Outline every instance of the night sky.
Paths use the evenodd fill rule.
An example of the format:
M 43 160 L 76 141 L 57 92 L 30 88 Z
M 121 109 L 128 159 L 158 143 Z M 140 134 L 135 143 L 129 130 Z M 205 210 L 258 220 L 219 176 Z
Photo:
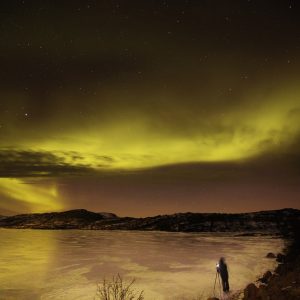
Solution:
M 53 211 L 81 208 L 97 211 L 110 211 L 122 216 L 144 216 L 180 212 L 238 212 L 274 209 L 289 207 L 300 208 L 300 4 L 296 1 L 229 0 L 101 1 L 13 1 L 1 1 L 0 10 L 0 214 Z

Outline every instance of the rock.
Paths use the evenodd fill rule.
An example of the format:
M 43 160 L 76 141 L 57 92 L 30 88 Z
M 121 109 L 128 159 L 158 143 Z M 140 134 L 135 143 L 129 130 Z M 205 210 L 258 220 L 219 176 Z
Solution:
M 263 276 L 259 279 L 259 281 L 265 284 L 267 284 L 272 276 L 272 273 L 270 271 L 266 271 L 268 272 L 265 272 Z
M 285 255 L 284 255 L 280 253 L 278 253 L 276 259 L 277 262 L 282 263 L 283 263 L 285 259 Z
M 289 286 L 281 288 L 281 291 L 284 291 L 292 288 L 292 286 Z
M 273 258 L 271 259 L 276 258 L 276 255 L 274 253 L 270 252 L 266 255 L 266 258 Z
M 268 300 L 272 299 L 269 294 L 266 289 L 266 286 L 260 286 L 258 290 L 257 296 L 255 297 L 258 297 L 254 299 L 258 300 Z M 272 295 L 275 296 L 274 291 L 273 289 Z M 275 298 L 273 298 L 277 300 L 279 299 Z
M 256 300 L 257 298 L 258 292 L 258 288 L 252 283 L 250 284 L 245 288 L 244 293 L 244 300 Z

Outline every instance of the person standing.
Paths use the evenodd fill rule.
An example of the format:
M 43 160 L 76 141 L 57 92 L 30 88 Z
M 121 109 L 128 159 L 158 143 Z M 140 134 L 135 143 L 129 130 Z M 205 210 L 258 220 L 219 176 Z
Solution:
M 229 292 L 229 278 L 227 264 L 225 262 L 225 258 L 223 257 L 221 257 L 219 261 L 218 267 L 217 268 L 217 272 L 220 274 L 222 282 L 223 291 L 225 292 Z

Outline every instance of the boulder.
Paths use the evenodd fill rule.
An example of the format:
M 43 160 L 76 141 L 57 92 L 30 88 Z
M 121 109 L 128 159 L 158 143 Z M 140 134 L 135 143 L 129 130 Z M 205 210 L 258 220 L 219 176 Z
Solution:
M 267 284 L 272 276 L 272 273 L 270 271 L 266 271 L 268 272 L 265 272 L 263 276 L 260 278 L 259 277 L 259 281 L 265 284 Z
M 278 273 L 280 275 L 284 274 L 285 272 L 286 274 L 287 269 L 286 265 L 282 264 L 280 264 L 276 269 L 276 273 Z
M 277 262 L 282 263 L 283 263 L 285 259 L 285 255 L 284 255 L 280 253 L 278 253 L 276 259 Z
M 274 253 L 270 252 L 266 255 L 266 258 L 273 258 L 271 259 L 276 258 L 276 255 Z
M 244 300 L 256 300 L 257 298 L 258 293 L 258 289 L 255 285 L 255 284 L 252 283 L 250 284 L 245 288 L 244 293 Z

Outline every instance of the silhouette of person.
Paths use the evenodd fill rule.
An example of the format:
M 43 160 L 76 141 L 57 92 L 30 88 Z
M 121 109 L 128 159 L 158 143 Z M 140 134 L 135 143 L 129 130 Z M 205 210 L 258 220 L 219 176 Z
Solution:
M 221 257 L 219 261 L 218 267 L 217 268 L 217 272 L 220 274 L 222 282 L 223 291 L 225 292 L 229 292 L 229 282 L 228 280 L 229 278 L 227 264 L 225 262 L 225 258 L 223 257 Z

